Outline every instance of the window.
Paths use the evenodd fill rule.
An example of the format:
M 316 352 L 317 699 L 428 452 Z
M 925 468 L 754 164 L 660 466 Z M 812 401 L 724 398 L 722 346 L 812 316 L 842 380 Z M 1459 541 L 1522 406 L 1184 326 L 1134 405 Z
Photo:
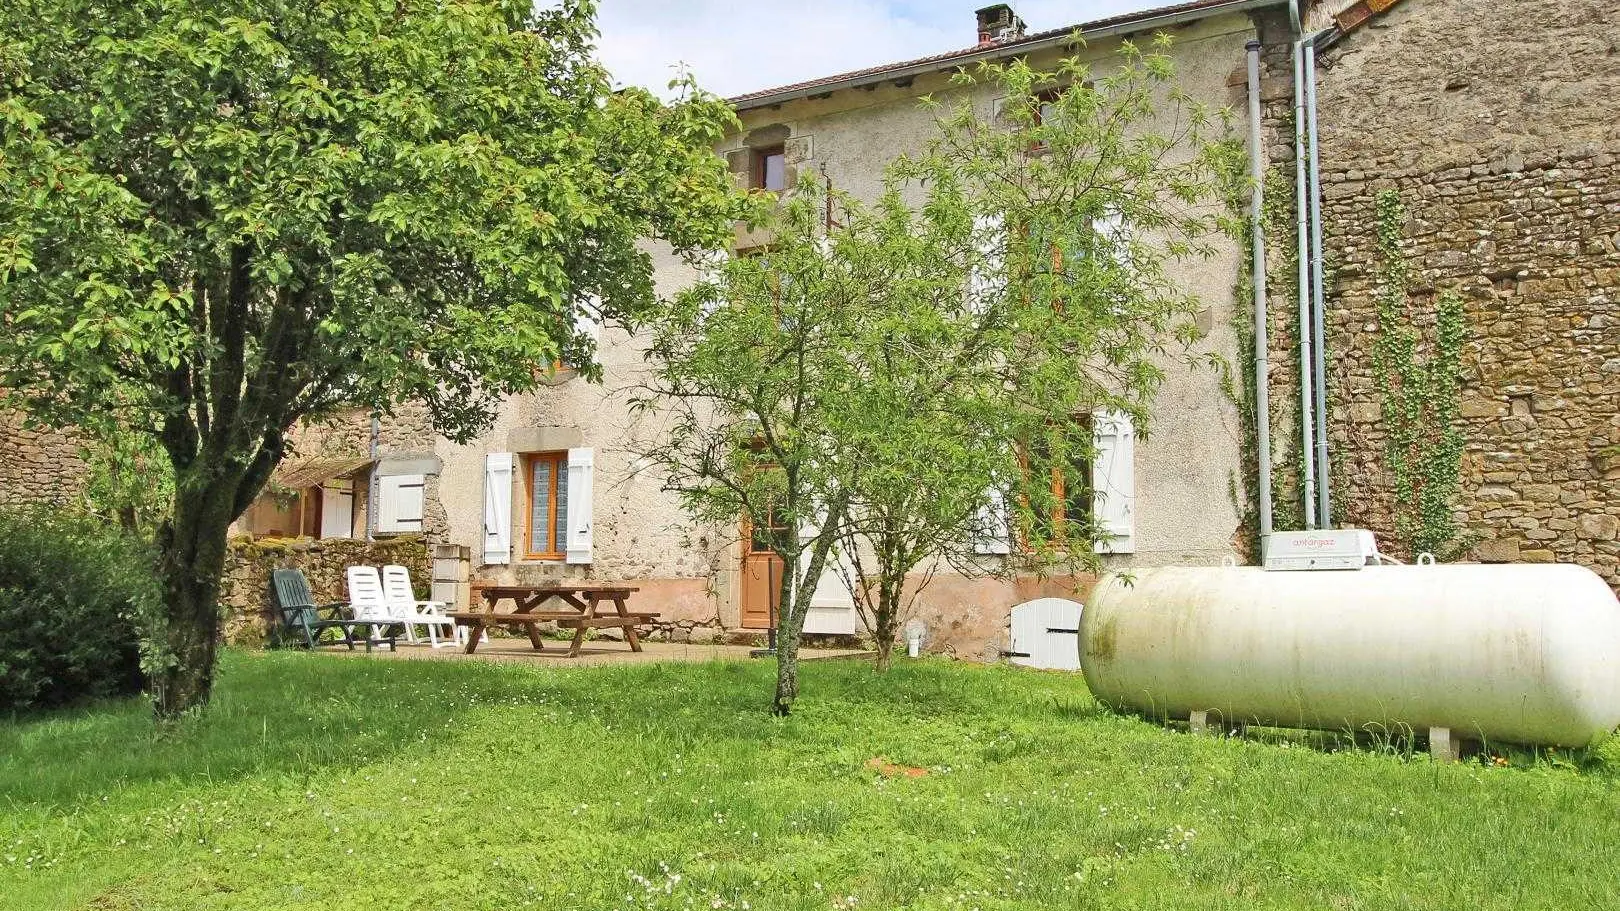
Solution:
M 774 508 L 767 508 L 764 521 L 760 522 L 745 517 L 746 534 L 748 545 L 747 554 L 759 554 L 778 553 L 781 541 L 790 541 L 790 528 L 782 522 Z
M 1037 129 L 1054 124 L 1059 111 L 1059 103 L 1063 93 L 1063 89 L 1052 89 L 1037 94 L 1034 99 L 1033 122 L 1031 126 Z M 1042 155 L 1048 151 L 1049 145 L 1044 141 L 1034 141 L 1029 148 L 1029 155 Z
M 568 487 L 566 479 L 567 452 L 524 454 L 524 555 L 526 559 L 545 560 L 562 560 L 565 556 Z
M 752 174 L 754 188 L 776 192 L 782 192 L 786 186 L 785 150 L 783 146 L 776 146 L 768 148 L 755 149 Z
M 1068 453 L 1068 465 L 1057 464 L 1047 440 L 1038 440 L 1026 449 L 1023 458 L 1027 470 L 1038 470 L 1047 477 L 1045 485 L 1048 496 L 1035 505 L 1035 521 L 1043 538 L 1054 543 L 1064 543 L 1072 528 L 1085 529 L 1093 520 L 1093 465 L 1077 452 Z M 1082 438 L 1090 434 L 1093 423 L 1088 415 L 1076 418 L 1076 428 Z
M 1035 101 L 1035 125 L 1039 126 L 1052 123 L 1054 115 L 1057 111 L 1062 92 L 1059 88 L 1042 92 L 1037 95 Z

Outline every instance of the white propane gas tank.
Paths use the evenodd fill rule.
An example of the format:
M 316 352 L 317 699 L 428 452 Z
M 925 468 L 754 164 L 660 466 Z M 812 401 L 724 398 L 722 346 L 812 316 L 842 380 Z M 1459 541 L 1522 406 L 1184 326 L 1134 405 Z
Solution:
M 1575 565 L 1443 565 L 1373 567 L 1347 572 L 1270 572 L 1248 567 L 1143 569 L 1102 579 L 1089 599 L 1081 621 L 1081 664 L 1087 684 L 1101 702 L 1165 717 L 1186 717 L 1199 710 L 1218 714 L 1228 722 L 1353 731 L 1369 725 L 1451 728 L 1455 736 L 1529 744 L 1583 746 L 1620 724 L 1620 603 L 1602 578 Z

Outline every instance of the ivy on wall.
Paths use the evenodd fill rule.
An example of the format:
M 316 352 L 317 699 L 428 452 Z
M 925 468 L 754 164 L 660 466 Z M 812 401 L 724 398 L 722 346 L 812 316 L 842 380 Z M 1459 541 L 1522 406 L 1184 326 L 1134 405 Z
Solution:
M 1234 308 L 1233 327 L 1238 340 L 1239 362 L 1246 366 L 1223 380 L 1223 391 L 1237 408 L 1243 433 L 1242 446 L 1242 489 L 1234 477 L 1228 491 L 1242 518 L 1241 546 L 1250 562 L 1259 561 L 1257 452 L 1257 392 L 1253 367 L 1256 351 L 1252 304 L 1254 281 L 1252 258 L 1248 255 L 1253 231 L 1247 218 L 1251 180 L 1244 179 L 1242 192 L 1231 195 L 1227 201 L 1235 215 L 1242 214 L 1237 238 L 1244 253 L 1233 292 Z M 1268 333 L 1278 336 L 1283 350 L 1298 351 L 1298 324 L 1284 303 L 1298 300 L 1297 251 L 1293 238 L 1295 227 L 1295 198 L 1291 167 L 1276 166 L 1267 170 L 1264 179 L 1261 219 L 1267 242 L 1267 274 L 1264 279 L 1270 301 Z M 1304 527 L 1303 492 L 1302 486 L 1304 451 L 1298 436 L 1301 404 L 1297 394 L 1272 395 L 1270 400 L 1272 448 L 1272 500 L 1273 526 L 1284 529 Z M 1279 464 L 1277 453 L 1293 454 Z
M 1395 534 L 1409 554 L 1431 553 L 1441 560 L 1453 559 L 1468 547 L 1453 514 L 1460 486 L 1461 459 L 1465 441 L 1459 424 L 1461 357 L 1468 333 L 1462 297 L 1454 290 L 1443 290 L 1434 298 L 1432 338 L 1426 339 L 1423 326 L 1428 320 L 1411 293 L 1411 270 L 1400 244 L 1407 212 L 1396 190 L 1382 190 L 1375 198 L 1378 259 L 1375 300 L 1379 330 L 1372 347 L 1373 374 L 1381 397 L 1381 413 L 1385 435 L 1385 462 L 1393 485 Z

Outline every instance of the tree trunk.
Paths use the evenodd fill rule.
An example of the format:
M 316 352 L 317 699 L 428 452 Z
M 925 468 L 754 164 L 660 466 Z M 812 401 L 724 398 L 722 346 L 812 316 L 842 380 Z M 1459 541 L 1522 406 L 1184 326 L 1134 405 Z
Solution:
M 777 628 L 777 651 L 778 671 L 776 688 L 772 706 L 773 715 L 787 717 L 798 694 L 798 652 L 806 610 L 806 603 L 816 587 L 836 538 L 836 532 L 843 516 L 844 503 L 840 501 L 831 506 L 811 550 L 807 567 L 802 574 L 798 570 L 804 555 L 797 547 L 796 524 L 790 524 L 789 534 L 793 534 L 792 550 L 783 549 L 784 568 Z
M 874 618 L 874 631 L 877 653 L 875 668 L 877 672 L 886 672 L 891 666 L 893 649 L 898 630 L 899 600 L 899 585 L 891 578 L 889 572 L 885 571 L 880 581 L 878 603 Z
M 230 523 L 234 518 L 233 504 L 238 482 L 186 486 L 177 481 L 174 514 L 159 534 L 158 574 L 166 595 L 162 631 L 155 631 L 162 665 L 152 680 L 155 713 L 161 721 L 174 721 L 188 711 L 206 705 L 210 697 L 222 619 L 218 602 Z
M 791 558 L 784 555 L 783 576 L 780 589 L 776 634 L 777 680 L 772 706 L 772 715 L 787 716 L 798 693 L 798 649 L 803 627 L 803 607 L 800 603 L 802 587 L 798 581 L 800 558 L 796 555 Z
M 893 639 L 879 635 L 876 641 L 876 647 L 877 653 L 875 663 L 875 670 L 880 673 L 888 671 L 892 665 Z

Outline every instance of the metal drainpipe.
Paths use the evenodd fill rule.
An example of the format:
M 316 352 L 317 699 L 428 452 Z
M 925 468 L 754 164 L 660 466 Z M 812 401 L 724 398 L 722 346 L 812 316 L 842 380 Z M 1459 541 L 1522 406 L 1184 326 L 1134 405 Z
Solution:
M 1255 390 L 1257 461 L 1257 492 L 1261 554 L 1263 560 L 1267 541 L 1272 531 L 1271 473 L 1271 449 L 1269 429 L 1269 337 L 1266 292 L 1266 267 L 1264 221 L 1264 179 L 1265 173 L 1261 129 L 1260 70 L 1261 42 L 1252 40 L 1247 43 L 1249 136 L 1252 189 L 1251 206 L 1251 269 L 1253 293 L 1255 354 Z
M 371 416 L 369 454 L 372 461 L 366 508 L 366 538 L 374 541 L 376 528 L 376 509 L 380 483 L 378 472 L 378 460 L 380 445 L 380 419 L 376 413 Z
M 1304 46 L 1297 2 L 1290 2 L 1290 10 L 1295 28 L 1293 47 L 1294 82 L 1294 125 L 1295 129 L 1297 277 L 1300 373 L 1301 431 L 1303 502 L 1306 529 L 1316 529 L 1316 490 L 1314 458 L 1314 416 L 1313 367 L 1309 313 L 1308 211 L 1305 138 Z
M 1306 41 L 1305 72 L 1305 91 L 1307 115 L 1310 185 L 1310 225 L 1312 276 L 1312 326 L 1315 363 L 1314 367 L 1317 486 L 1317 515 L 1321 527 L 1332 528 L 1331 486 L 1326 408 L 1327 390 L 1325 375 L 1326 348 L 1325 341 L 1324 268 L 1322 213 L 1316 86 L 1316 42 L 1320 35 L 1314 35 Z

